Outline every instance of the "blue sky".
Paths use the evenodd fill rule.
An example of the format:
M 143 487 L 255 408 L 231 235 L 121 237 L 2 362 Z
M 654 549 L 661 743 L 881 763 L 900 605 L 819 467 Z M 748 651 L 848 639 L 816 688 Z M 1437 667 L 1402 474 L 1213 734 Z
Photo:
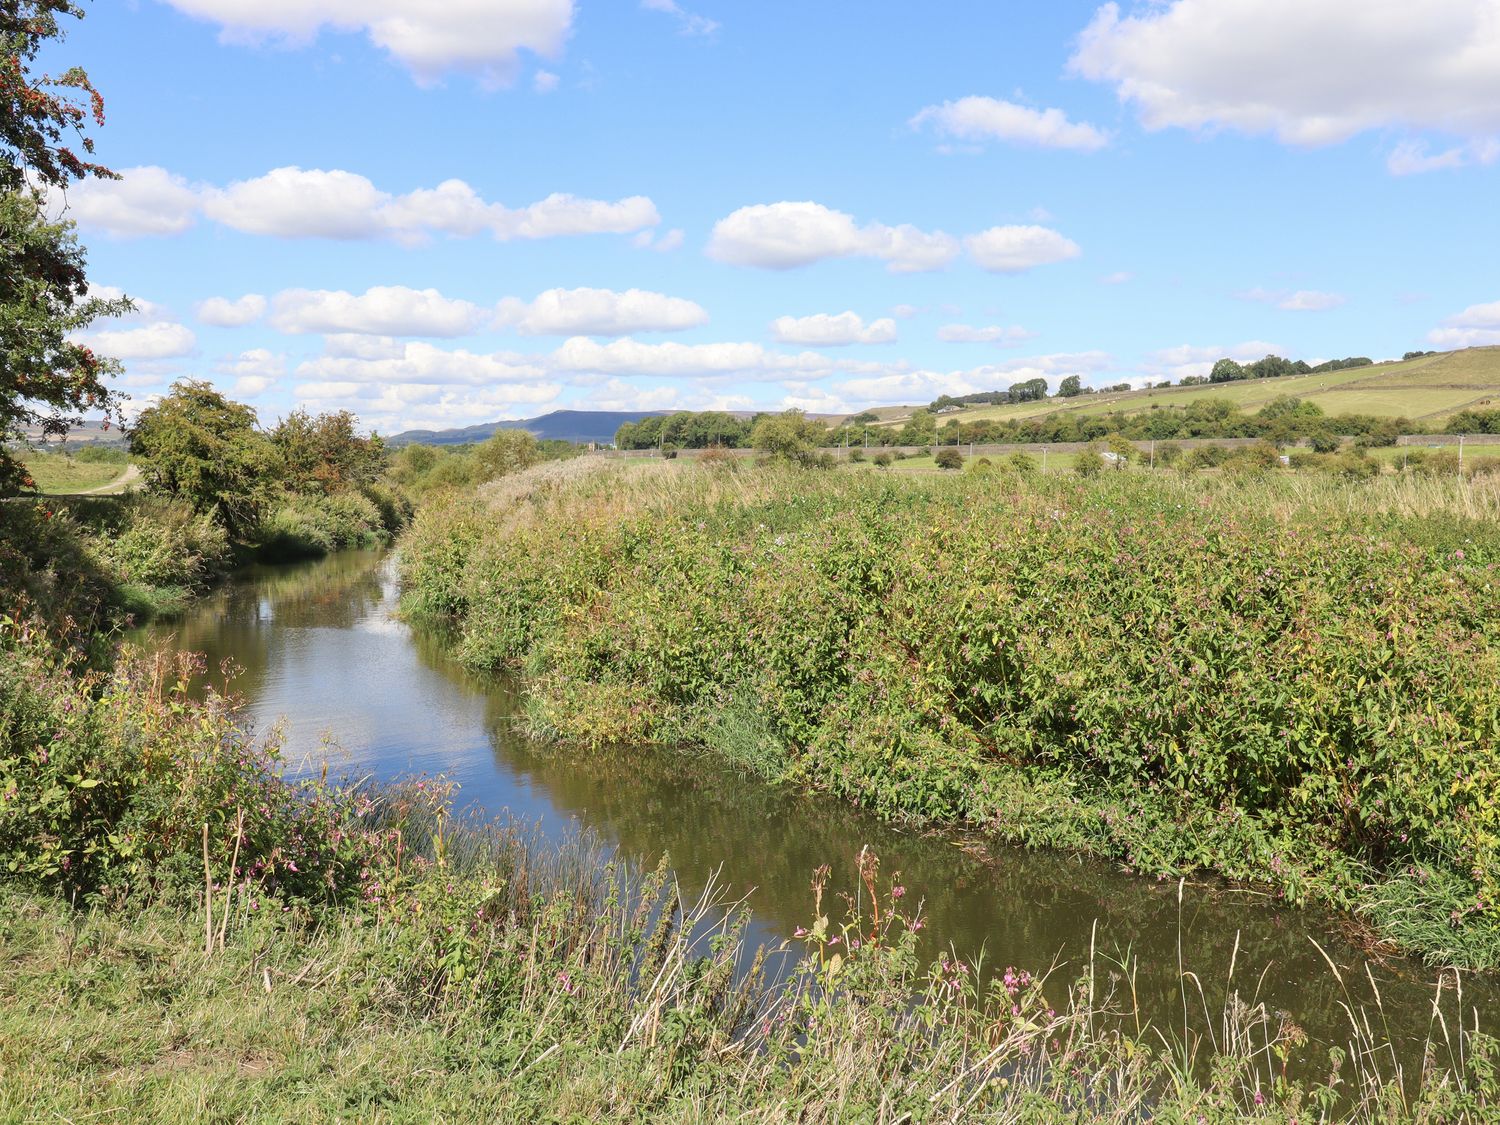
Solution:
M 1152 0 L 1140 3 L 735 3 L 713 0 L 113 0 L 94 3 L 47 64 L 82 63 L 108 100 L 98 153 L 124 180 L 76 186 L 54 206 L 79 222 L 96 282 L 139 299 L 139 313 L 91 333 L 95 345 L 124 359 L 122 387 L 140 404 L 184 375 L 210 379 L 271 421 L 295 407 L 353 410 L 381 432 L 530 416 L 560 407 L 844 410 L 996 388 L 1037 375 L 1140 383 L 1202 372 L 1218 355 L 1321 358 L 1500 342 L 1500 0 Z

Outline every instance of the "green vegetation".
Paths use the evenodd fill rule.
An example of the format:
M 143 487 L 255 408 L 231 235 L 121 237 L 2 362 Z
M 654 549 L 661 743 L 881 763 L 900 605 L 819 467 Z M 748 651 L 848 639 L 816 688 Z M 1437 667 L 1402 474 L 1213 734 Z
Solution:
M 745 948 L 750 914 L 708 892 L 686 899 L 663 863 L 652 873 L 627 870 L 588 841 L 542 845 L 514 826 L 453 822 L 446 785 L 423 781 L 377 792 L 286 779 L 272 744 L 256 744 L 221 699 L 195 700 L 183 687 L 192 667 L 128 660 L 106 680 L 73 676 L 37 638 L 6 624 L 0 635 L 0 871 L 0 1116 L 131 1119 L 704 1121 L 844 1120 L 1137 1122 L 1143 1113 L 1180 1121 L 1483 1122 L 1497 1105 L 1497 1043 L 1453 1018 L 1451 1032 L 1430 1036 L 1420 1072 L 1405 1076 L 1368 1030 L 1381 1015 L 1352 1012 L 1348 1047 L 1315 1046 L 1291 1020 L 1231 986 L 1222 1013 L 1185 1022 L 1181 1042 L 1141 1025 L 1130 976 L 1101 958 L 1067 977 L 985 969 L 945 955 L 929 966 L 917 960 L 918 896 L 866 850 L 854 864 L 860 895 L 840 910 L 825 893 L 829 869 L 813 873 L 807 918 L 787 961 Z
M 36 451 L 26 453 L 20 460 L 25 472 L 32 480 L 35 489 L 42 494 L 70 494 L 100 489 L 120 479 L 126 472 L 129 463 L 126 451 L 119 448 L 86 446 L 79 449 L 54 452 Z
M 4 445 L 39 423 L 46 434 L 66 434 L 70 418 L 86 408 L 110 412 L 118 400 L 106 380 L 120 369 L 118 362 L 100 357 L 71 338 L 95 320 L 130 310 L 130 301 L 90 296 L 83 252 L 71 221 L 50 221 L 46 205 L 47 192 L 90 177 L 113 178 L 113 172 L 87 159 L 94 147 L 85 130 L 89 121 L 103 125 L 103 102 L 81 69 L 73 67 L 55 75 L 33 75 L 32 63 L 61 33 L 59 16 L 81 16 L 81 9 L 63 0 L 21 0 L 0 13 L 0 233 L 0 455 L 0 498 L 32 486 L 26 471 Z
M 524 667 L 530 674 L 530 714 L 536 729 L 593 745 L 649 739 L 714 747 L 721 711 L 734 700 L 761 714 L 776 751 L 751 764 L 768 776 L 828 790 L 896 818 L 977 824 L 1014 840 L 1110 855 L 1132 870 L 1171 876 L 1208 868 L 1267 884 L 1293 901 L 1320 900 L 1364 912 L 1371 927 L 1431 957 L 1475 968 L 1500 965 L 1500 814 L 1493 799 L 1500 668 L 1490 637 L 1500 625 L 1496 486 L 1410 476 L 1364 481 L 1285 474 L 1213 476 L 1107 471 L 1090 482 L 996 471 L 901 479 L 871 470 L 831 474 L 657 465 L 588 472 L 545 491 L 432 504 L 420 513 L 402 549 L 409 610 L 455 617 L 469 663 Z

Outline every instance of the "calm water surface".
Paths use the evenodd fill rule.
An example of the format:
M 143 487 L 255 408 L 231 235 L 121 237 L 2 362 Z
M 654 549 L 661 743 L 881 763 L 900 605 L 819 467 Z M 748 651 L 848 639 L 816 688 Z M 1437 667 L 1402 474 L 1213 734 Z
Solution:
M 358 777 L 442 775 L 461 784 L 461 803 L 531 822 L 550 838 L 589 829 L 634 861 L 651 866 L 666 852 L 686 889 L 695 893 L 715 875 L 733 895 L 749 894 L 761 939 L 779 942 L 811 919 L 811 871 L 829 862 L 847 886 L 854 857 L 866 843 L 879 851 L 884 872 L 901 871 L 911 896 L 924 900 L 930 954 L 950 945 L 965 957 L 1040 971 L 1057 964 L 1057 1001 L 1097 951 L 1101 981 L 1112 962 L 1132 965 L 1142 1016 L 1167 1029 L 1183 1026 L 1177 958 L 1203 982 L 1216 1025 L 1233 957 L 1236 987 L 1286 1011 L 1318 1041 L 1345 1043 L 1349 1020 L 1338 1003 L 1370 1004 L 1376 982 L 1391 1036 L 1407 1054 L 1429 1034 L 1436 974 L 1407 959 L 1370 962 L 1341 936 L 1338 919 L 1319 912 L 1286 908 L 1262 894 L 1209 884 L 1178 886 L 1134 879 L 1095 862 L 896 830 L 830 799 L 788 793 L 676 751 L 644 749 L 587 754 L 534 747 L 512 730 L 515 686 L 465 671 L 447 655 L 442 639 L 397 620 L 398 581 L 392 556 L 356 551 L 309 564 L 247 571 L 181 619 L 139 631 L 137 642 L 204 653 L 216 687 L 231 686 L 260 730 L 279 726 L 292 766 Z M 1464 980 L 1464 1023 L 1487 1026 L 1500 998 L 1492 984 Z M 1204 1027 L 1203 1003 L 1191 988 L 1192 1023 Z M 1312 941 L 1326 949 L 1344 976 L 1340 985 Z

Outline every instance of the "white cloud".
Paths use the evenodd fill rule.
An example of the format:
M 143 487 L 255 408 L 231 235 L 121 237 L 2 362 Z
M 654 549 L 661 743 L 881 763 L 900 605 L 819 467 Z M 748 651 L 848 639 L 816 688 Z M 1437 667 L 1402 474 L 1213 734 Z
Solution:
M 498 383 L 527 383 L 546 384 L 550 374 L 547 368 L 530 357 L 509 353 L 476 353 L 461 349 L 445 349 L 422 341 L 412 341 L 370 357 L 327 355 L 305 361 L 295 371 L 299 378 L 324 382 L 367 383 L 422 385 L 486 386 Z
M 680 33 L 685 35 L 710 36 L 719 29 L 719 24 L 715 21 L 699 15 L 685 11 L 673 0 L 641 0 L 641 8 L 648 10 L 668 14 L 678 21 Z
M 468 183 L 457 179 L 394 196 L 356 172 L 287 166 L 227 186 L 193 185 L 159 168 L 130 169 L 122 181 L 87 181 L 70 190 L 69 203 L 79 223 L 122 237 L 178 234 L 191 227 L 198 213 L 241 233 L 287 238 L 388 239 L 417 245 L 436 234 L 465 238 L 488 233 L 499 241 L 526 240 L 596 233 L 630 233 L 657 226 L 662 221 L 652 201 L 640 195 L 607 202 L 558 193 L 516 209 L 484 200 Z
M 901 319 L 913 319 L 923 311 L 921 308 L 913 304 L 903 303 L 892 307 L 891 312 L 894 317 Z
M 1432 330 L 1428 335 L 1428 341 L 1446 348 L 1460 348 L 1500 344 L 1500 300 L 1488 303 L 1472 305 L 1460 312 L 1445 319 L 1443 326 Z
M 1110 139 L 1106 133 L 1092 125 L 1070 121 L 1062 110 L 1052 108 L 1040 110 L 984 96 L 970 96 L 921 109 L 909 122 L 914 128 L 931 125 L 939 135 L 966 141 L 997 140 L 1042 147 L 1092 151 L 1105 147 Z
M 286 373 L 286 357 L 263 348 L 242 351 L 237 357 L 219 364 L 216 368 L 220 373 L 235 378 L 230 392 L 237 396 L 256 397 L 269 389 Z
M 707 324 L 708 313 L 694 301 L 636 289 L 619 292 L 606 289 L 582 288 L 567 290 L 558 288 L 543 292 L 529 303 L 513 298 L 504 299 L 499 306 L 499 323 L 513 325 L 524 335 L 581 335 L 622 336 L 638 331 L 679 331 Z
M 358 296 L 344 291 L 289 289 L 275 295 L 270 324 L 284 333 L 343 333 L 379 336 L 413 336 L 456 337 L 471 333 L 484 321 L 485 311 L 469 301 L 447 298 L 435 289 L 416 290 L 401 286 L 377 286 Z
M 62 192 L 53 189 L 49 194 L 55 209 L 65 207 L 68 216 L 83 226 L 99 230 L 118 238 L 182 234 L 194 224 L 199 204 L 197 190 L 183 178 L 156 166 L 139 166 L 121 170 L 119 180 L 84 179 Z
M 267 307 L 267 298 L 258 294 L 247 294 L 237 299 L 218 297 L 209 298 L 195 305 L 195 311 L 199 322 L 221 327 L 235 327 L 249 324 L 263 316 Z
M 122 360 L 152 360 L 174 358 L 191 355 L 196 346 L 196 337 L 192 331 L 179 323 L 160 321 L 137 328 L 99 331 L 79 338 L 79 342 L 106 356 Z
M 133 311 L 109 319 L 113 324 L 130 324 L 171 319 L 171 315 L 166 306 L 137 296 L 130 296 L 134 306 Z M 122 288 L 115 286 L 90 284 L 86 295 L 91 299 L 116 300 L 128 296 Z
M 657 235 L 653 230 L 642 230 L 632 238 L 632 243 L 635 247 L 661 253 L 665 253 L 677 250 L 683 245 L 685 238 L 684 231 L 678 227 Z
M 1234 129 L 1251 134 L 1270 134 L 1287 144 L 1318 145 L 1340 142 L 1366 130 L 1389 128 L 1436 131 L 1476 140 L 1500 133 L 1500 4 L 1493 0 L 1210 0 L 1159 0 L 1124 18 L 1117 3 L 1103 4 L 1082 34 L 1069 66 L 1077 74 L 1114 85 L 1121 100 L 1134 104 L 1146 128 Z M 1396 158 L 1397 167 L 1418 170 L 1409 158 Z
M 364 32 L 372 43 L 397 59 L 422 83 L 432 82 L 450 70 L 472 74 L 488 85 L 507 85 L 515 79 L 521 51 L 548 57 L 559 55 L 571 29 L 574 0 L 280 0 L 165 0 L 181 12 L 219 24 L 227 41 L 276 40 L 294 45 L 307 44 L 323 30 Z
M 835 346 L 853 344 L 882 344 L 897 341 L 897 329 L 894 320 L 887 318 L 877 319 L 866 325 L 862 318 L 851 310 L 838 314 L 817 314 L 799 318 L 783 316 L 773 321 L 770 326 L 773 339 L 781 343 L 811 346 Z
M 1003 346 L 1013 346 L 1036 337 L 1037 333 L 1020 326 L 989 326 L 979 327 L 963 324 L 948 324 L 940 327 L 937 331 L 938 339 L 948 342 L 981 343 L 993 343 Z
M 538 70 L 533 76 L 532 83 L 533 89 L 536 93 L 543 94 L 551 93 L 557 89 L 560 81 L 559 74 L 543 70 Z
M 1289 311 L 1323 311 L 1343 305 L 1348 299 L 1341 294 L 1310 290 L 1287 291 L 1256 288 L 1236 295 L 1242 299 L 1272 305 L 1279 309 Z
M 1117 285 L 1126 284 L 1134 280 L 1134 274 L 1127 271 L 1118 271 L 1100 278 L 1101 284 L 1112 285 Z
M 687 377 L 797 378 L 816 379 L 848 365 L 848 361 L 833 361 L 812 351 L 792 355 L 770 351 L 756 343 L 727 342 L 690 345 L 672 342 L 646 344 L 628 338 L 601 344 L 584 337 L 569 338 L 548 359 L 558 370 L 626 376 Z
M 1267 341 L 1251 340 L 1227 347 L 1220 345 L 1199 346 L 1184 344 L 1151 352 L 1145 357 L 1144 373 L 1153 379 L 1168 378 L 1179 380 L 1184 377 L 1208 375 L 1217 359 L 1227 357 L 1243 363 L 1257 360 L 1269 354 L 1283 354 L 1282 346 Z
M 976 263 L 988 271 L 1010 273 L 1021 272 L 1042 265 L 1078 258 L 1082 251 L 1076 243 L 1051 229 L 1034 225 L 1017 226 L 997 226 L 965 239 L 964 246 Z
M 707 249 L 710 256 L 727 263 L 771 269 L 790 269 L 828 258 L 872 257 L 886 261 L 891 272 L 915 272 L 937 269 L 946 265 L 958 254 L 958 241 L 943 232 L 926 232 L 909 225 L 890 227 L 875 222 L 861 226 L 850 216 L 815 202 L 782 202 L 743 207 L 716 223 Z

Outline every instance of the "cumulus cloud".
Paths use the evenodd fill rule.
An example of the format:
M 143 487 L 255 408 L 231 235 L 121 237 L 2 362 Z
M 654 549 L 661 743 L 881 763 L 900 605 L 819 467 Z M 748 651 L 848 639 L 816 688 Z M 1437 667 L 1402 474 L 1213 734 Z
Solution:
M 84 179 L 65 189 L 53 189 L 48 193 L 54 210 L 63 211 L 82 226 L 99 230 L 118 238 L 177 235 L 193 226 L 199 206 L 199 192 L 183 178 L 156 166 L 139 166 L 121 170 L 119 180 Z
M 339 382 L 354 385 L 367 383 L 425 385 L 485 386 L 498 383 L 546 383 L 550 375 L 548 368 L 531 357 L 504 352 L 477 353 L 462 349 L 446 349 L 426 342 L 412 341 L 384 350 L 374 356 L 326 355 L 304 361 L 295 372 L 300 379 L 322 382 Z
M 990 272 L 1014 273 L 1079 257 L 1082 251 L 1077 244 L 1054 230 L 1036 225 L 996 226 L 965 239 L 963 245 L 975 262 Z
M 129 296 L 134 306 L 133 310 L 120 316 L 109 318 L 112 323 L 123 324 L 153 322 L 171 319 L 171 315 L 166 306 L 138 296 L 129 295 L 121 288 L 116 286 L 89 284 L 86 296 L 91 299 L 116 300 Z
M 1461 312 L 1446 318 L 1442 326 L 1434 329 L 1428 335 L 1428 341 L 1445 348 L 1460 348 L 1500 344 L 1500 300 L 1488 303 L 1471 305 Z
M 715 21 L 685 10 L 673 0 L 641 0 L 641 7 L 646 10 L 658 12 L 672 16 L 677 22 L 681 34 L 692 36 L 709 36 L 718 30 L 719 24 Z
M 1145 358 L 1144 373 L 1155 379 L 1168 378 L 1179 380 L 1184 377 L 1208 375 L 1217 359 L 1227 357 L 1242 362 L 1257 360 L 1269 354 L 1282 354 L 1284 350 L 1280 345 L 1266 341 L 1250 340 L 1226 347 L 1218 344 L 1203 346 L 1185 344 L 1149 352 Z
M 885 261 L 892 272 L 917 272 L 937 269 L 949 264 L 959 251 L 957 240 L 941 231 L 927 232 L 910 225 L 892 227 L 877 223 L 861 225 L 851 216 L 811 201 L 783 202 L 742 207 L 715 224 L 708 247 L 709 256 L 731 264 L 771 269 L 791 269 L 828 258 L 871 257 Z
M 447 72 L 469 73 L 487 85 L 509 85 L 518 73 L 522 51 L 550 58 L 559 54 L 570 32 L 574 8 L 571 0 L 371 0 L 165 0 L 181 12 L 219 24 L 225 41 L 277 41 L 292 45 L 307 45 L 323 30 L 361 33 L 407 68 L 420 83 L 431 83 Z
M 541 94 L 551 93 L 557 89 L 561 78 L 555 73 L 539 69 L 533 76 L 532 85 L 535 92 Z
M 284 238 L 318 238 L 338 240 L 389 239 L 417 245 L 436 235 L 465 238 L 487 233 L 499 241 L 528 240 L 597 233 L 631 233 L 660 225 L 660 217 L 651 199 L 638 195 L 607 202 L 559 192 L 517 209 L 483 199 L 468 183 L 457 179 L 393 196 L 359 173 L 289 166 L 225 186 L 193 185 L 157 167 L 128 169 L 121 181 L 88 181 L 71 189 L 66 202 L 79 223 L 121 237 L 178 234 L 190 228 L 199 214 L 241 233 Z
M 220 327 L 236 327 L 252 323 L 264 315 L 267 307 L 267 298 L 258 294 L 247 294 L 235 300 L 222 297 L 212 297 L 198 303 L 194 308 L 199 322 Z
M 878 319 L 866 324 L 860 316 L 850 310 L 839 314 L 817 314 L 799 318 L 783 316 L 773 321 L 770 326 L 773 339 L 781 343 L 811 346 L 836 346 L 854 344 L 880 344 L 894 342 L 897 338 L 897 328 L 894 320 L 887 318 Z
M 1256 288 L 1236 295 L 1242 299 L 1271 305 L 1279 309 L 1289 311 L 1323 311 L 1343 305 L 1348 298 L 1336 293 L 1311 290 L 1284 291 Z
M 948 342 L 981 343 L 993 343 L 1003 346 L 1013 346 L 1035 337 L 1037 333 L 1020 326 L 975 326 L 963 324 L 948 324 L 940 327 L 937 332 L 937 339 Z
M 931 126 L 939 135 L 971 142 L 1000 141 L 1033 146 L 1081 151 L 1095 151 L 1106 146 L 1109 140 L 1106 133 L 1092 125 L 1070 121 L 1062 110 L 1053 108 L 1040 110 L 985 96 L 970 96 L 923 108 L 909 122 L 915 128 Z
M 642 230 L 632 238 L 632 243 L 635 247 L 661 253 L 667 253 L 680 249 L 685 240 L 684 231 L 678 227 L 659 234 L 651 229 Z
M 1118 3 L 1103 4 L 1081 35 L 1069 67 L 1087 78 L 1113 84 L 1121 100 L 1133 104 L 1146 128 L 1234 129 L 1299 145 L 1330 145 L 1371 129 L 1433 130 L 1479 142 L 1500 133 L 1500 2 L 1489 0 L 1318 0 L 1165 0 L 1123 17 Z M 1393 170 L 1417 171 L 1453 165 L 1449 153 L 1426 165 L 1409 151 Z
M 284 356 L 263 348 L 241 351 L 237 356 L 217 365 L 217 371 L 221 374 L 233 378 L 231 393 L 238 396 L 255 397 L 270 389 L 286 372 L 286 360 Z
M 270 323 L 279 331 L 292 334 L 329 333 L 381 336 L 413 336 L 454 337 L 469 334 L 483 322 L 486 313 L 478 306 L 467 301 L 445 297 L 435 289 L 416 290 L 401 286 L 376 286 L 357 296 L 345 291 L 289 289 L 275 295 Z
M 196 346 L 196 338 L 193 332 L 182 324 L 166 321 L 161 321 L 135 328 L 99 331 L 79 338 L 79 342 L 106 356 L 122 360 L 156 360 L 182 357 L 192 354 Z
M 543 292 L 530 302 L 506 297 L 498 306 L 498 324 L 513 325 L 522 335 L 562 335 L 623 336 L 638 331 L 679 331 L 706 324 L 709 319 L 708 313 L 694 301 L 632 288 L 623 292 L 594 288 L 556 289 Z
M 843 360 L 835 361 L 813 351 L 790 354 L 771 351 L 756 343 L 728 342 L 687 345 L 675 342 L 645 343 L 626 338 L 602 344 L 584 337 L 569 338 L 547 358 L 555 370 L 624 376 L 689 377 L 710 378 L 731 376 L 749 379 L 817 379 L 841 370 L 880 370 L 882 365 Z

